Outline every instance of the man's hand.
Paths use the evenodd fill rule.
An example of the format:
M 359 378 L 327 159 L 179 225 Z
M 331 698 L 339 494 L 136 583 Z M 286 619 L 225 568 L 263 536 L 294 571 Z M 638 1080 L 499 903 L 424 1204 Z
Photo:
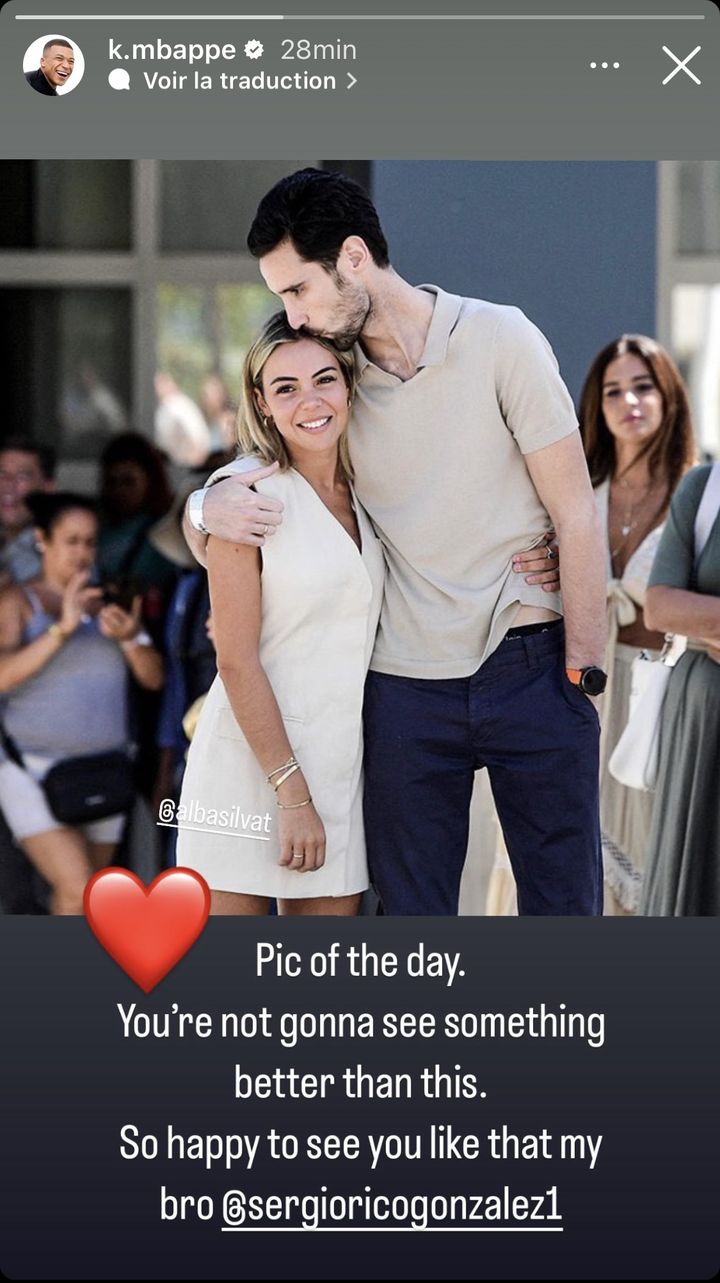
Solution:
M 218 538 L 231 542 L 263 547 L 266 539 L 273 535 L 282 520 L 283 505 L 281 501 L 254 491 L 250 487 L 256 482 L 276 472 L 279 464 L 274 463 L 268 466 L 233 475 L 218 482 L 207 490 L 203 503 L 203 521 L 210 533 Z

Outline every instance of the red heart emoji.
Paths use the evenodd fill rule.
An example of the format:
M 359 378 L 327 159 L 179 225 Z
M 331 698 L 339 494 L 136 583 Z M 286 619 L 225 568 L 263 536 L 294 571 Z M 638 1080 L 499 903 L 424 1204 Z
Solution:
M 148 887 L 132 872 L 119 868 L 107 868 L 97 872 L 89 881 L 84 892 L 84 909 L 88 924 L 100 943 L 120 967 L 148 994 L 187 952 L 204 929 L 210 911 L 210 890 L 202 877 L 191 869 L 177 868 L 164 871 Z

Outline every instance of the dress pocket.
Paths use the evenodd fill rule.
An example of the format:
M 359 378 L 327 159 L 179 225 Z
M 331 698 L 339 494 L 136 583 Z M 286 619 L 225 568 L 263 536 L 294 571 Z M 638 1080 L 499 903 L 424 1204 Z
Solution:
M 238 724 L 233 712 L 229 706 L 223 705 L 217 711 L 214 731 L 220 738 L 241 740 L 246 743 L 246 736 Z M 304 724 L 304 719 L 281 712 L 282 719 L 286 726 L 289 734 L 296 734 Z

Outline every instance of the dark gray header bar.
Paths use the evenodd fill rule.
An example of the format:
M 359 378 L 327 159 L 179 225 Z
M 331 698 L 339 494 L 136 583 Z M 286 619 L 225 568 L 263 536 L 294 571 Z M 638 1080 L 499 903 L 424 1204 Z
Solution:
M 284 158 L 290 155 L 483 159 L 595 159 L 712 158 L 718 154 L 717 121 L 720 117 L 720 11 L 708 0 L 696 0 L 688 14 L 677 14 L 677 4 L 633 4 L 633 13 L 597 14 L 594 0 L 584 5 L 513 6 L 514 13 L 498 14 L 494 3 L 468 5 L 469 13 L 416 13 L 417 2 L 390 14 L 293 13 L 303 4 L 283 3 L 284 13 L 192 13 L 135 14 L 132 0 L 112 14 L 97 14 L 95 5 L 74 0 L 69 11 L 35 13 L 28 4 L 5 4 L 0 15 L 3 63 L 0 91 L 2 154 L 6 157 Z M 78 51 L 74 73 L 53 101 L 27 84 L 24 73 L 37 66 L 37 49 L 49 35 L 63 35 Z

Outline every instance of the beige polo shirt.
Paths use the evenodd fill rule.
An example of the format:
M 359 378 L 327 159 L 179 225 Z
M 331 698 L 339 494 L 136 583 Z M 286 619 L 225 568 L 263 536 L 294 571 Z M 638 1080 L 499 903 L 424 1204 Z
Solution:
M 387 565 L 384 603 L 371 668 L 382 673 L 431 679 L 469 676 L 495 650 L 523 603 L 562 612 L 561 599 L 511 572 L 511 554 L 540 540 L 551 523 L 531 481 L 523 456 L 578 431 L 574 408 L 547 340 L 519 309 L 447 294 L 434 285 L 423 286 L 437 298 L 418 373 L 406 382 L 376 366 L 357 348 L 359 383 L 349 437 L 357 495 L 370 515 L 384 548 Z

